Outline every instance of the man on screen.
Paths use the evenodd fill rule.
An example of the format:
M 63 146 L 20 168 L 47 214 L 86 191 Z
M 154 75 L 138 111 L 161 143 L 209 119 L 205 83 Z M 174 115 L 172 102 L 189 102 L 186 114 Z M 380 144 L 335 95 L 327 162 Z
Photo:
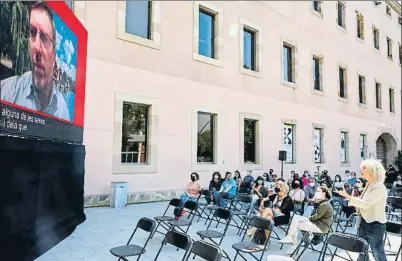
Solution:
M 53 14 L 49 7 L 43 2 L 38 2 L 32 6 L 30 11 L 29 40 L 29 48 L 31 71 L 27 72 L 20 76 L 13 76 L 1 81 L 1 100 L 7 101 L 23 107 L 37 111 L 46 113 L 55 117 L 70 121 L 68 109 L 64 98 L 53 80 L 53 71 L 56 63 L 55 60 L 56 56 L 55 43 L 56 30 L 53 21 Z

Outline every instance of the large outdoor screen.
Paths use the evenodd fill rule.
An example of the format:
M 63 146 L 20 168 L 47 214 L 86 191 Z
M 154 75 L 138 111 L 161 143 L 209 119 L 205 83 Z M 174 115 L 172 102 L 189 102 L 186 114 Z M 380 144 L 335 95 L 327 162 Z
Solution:
M 76 143 L 82 143 L 84 116 L 85 84 L 87 41 L 87 32 L 75 15 L 63 1 L 14 1 L 8 2 L 2 1 L 0 9 L 0 37 L 1 41 L 0 50 L 1 61 L 0 66 L 0 95 L 1 101 L 0 130 L 2 135 L 12 135 L 27 136 Z

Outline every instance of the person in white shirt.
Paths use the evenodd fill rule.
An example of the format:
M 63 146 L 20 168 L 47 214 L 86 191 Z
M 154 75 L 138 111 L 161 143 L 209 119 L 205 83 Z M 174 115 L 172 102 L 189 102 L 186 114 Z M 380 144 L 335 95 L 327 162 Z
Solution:
M 385 169 L 380 161 L 372 159 L 368 159 L 363 161 L 360 166 L 361 168 L 363 178 L 367 180 L 367 185 L 365 189 L 359 197 L 349 195 L 345 190 L 334 190 L 334 192 L 345 198 L 349 201 L 348 205 L 356 208 L 357 214 L 361 217 L 361 221 L 358 232 L 358 236 L 366 240 L 370 246 L 375 260 L 378 261 L 386 261 L 387 259 L 384 248 L 384 239 L 386 223 L 387 221 L 385 209 L 388 195 L 387 190 L 384 184 L 385 176 Z M 359 256 L 359 261 L 366 261 L 368 258 L 364 260 Z
M 296 212 L 300 212 L 303 208 L 303 203 L 306 197 L 303 189 L 301 189 L 301 180 L 299 179 L 292 181 L 292 189 L 290 190 L 288 195 L 289 195 L 292 200 L 294 206 L 293 211 Z
M 393 182 L 393 186 L 394 188 L 397 187 L 402 187 L 402 179 L 401 175 L 398 175 L 397 178 L 397 180 Z

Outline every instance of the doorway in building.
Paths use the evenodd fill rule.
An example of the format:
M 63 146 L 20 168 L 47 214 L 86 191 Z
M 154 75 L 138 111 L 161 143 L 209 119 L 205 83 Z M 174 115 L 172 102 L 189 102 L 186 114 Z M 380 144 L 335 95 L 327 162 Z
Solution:
M 383 133 L 377 138 L 376 143 L 376 158 L 381 161 L 384 166 L 387 170 L 388 165 L 394 165 L 394 161 L 397 154 L 397 144 L 396 140 L 391 134 L 387 133 Z

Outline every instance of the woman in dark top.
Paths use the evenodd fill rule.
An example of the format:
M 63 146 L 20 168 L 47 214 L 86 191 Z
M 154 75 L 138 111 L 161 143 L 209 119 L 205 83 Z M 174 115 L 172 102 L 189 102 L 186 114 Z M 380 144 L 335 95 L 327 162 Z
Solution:
M 250 210 L 249 208 L 250 213 L 253 213 L 257 200 L 267 197 L 268 193 L 265 188 L 264 185 L 264 178 L 261 176 L 259 176 L 254 182 L 251 192 L 252 192 L 252 201 L 250 205 Z
M 281 182 L 277 182 L 275 186 L 275 191 L 276 193 L 261 200 L 260 205 L 261 210 L 260 211 L 262 217 L 273 220 L 276 225 L 288 224 L 290 220 L 290 214 L 293 209 L 292 199 L 287 195 L 289 191 L 289 186 L 285 183 Z M 258 230 L 253 226 L 247 233 L 248 236 L 252 236 Z M 265 202 L 270 201 L 272 202 L 272 208 L 265 208 Z M 268 239 L 270 231 L 266 231 L 266 236 Z
M 211 192 L 211 196 L 213 193 L 213 192 L 218 191 L 222 188 L 221 187 L 223 181 L 219 172 L 215 172 L 212 174 L 212 178 L 209 184 L 209 191 Z M 210 204 L 211 200 L 214 200 L 213 196 L 210 197 L 212 198 L 208 199 L 208 198 L 206 199 Z

